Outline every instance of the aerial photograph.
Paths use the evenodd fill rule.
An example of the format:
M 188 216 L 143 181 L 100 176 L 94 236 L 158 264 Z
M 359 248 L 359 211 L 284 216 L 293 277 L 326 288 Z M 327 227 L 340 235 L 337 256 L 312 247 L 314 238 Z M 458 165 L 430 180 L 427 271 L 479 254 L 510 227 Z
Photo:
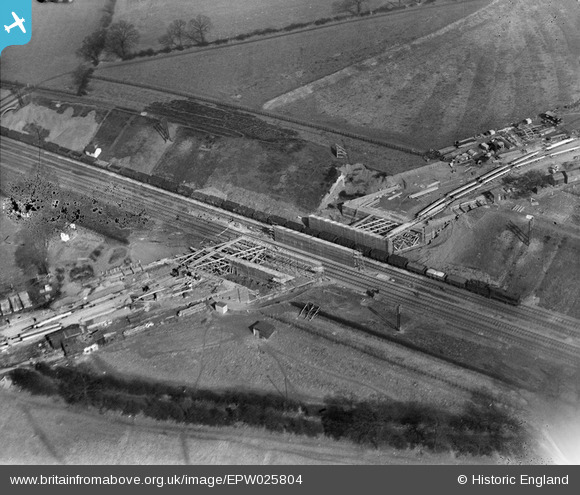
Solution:
M 580 465 L 580 0 L 29 0 L 29 11 L 0 7 L 3 47 L 0 60 L 0 465 L 463 465 Z

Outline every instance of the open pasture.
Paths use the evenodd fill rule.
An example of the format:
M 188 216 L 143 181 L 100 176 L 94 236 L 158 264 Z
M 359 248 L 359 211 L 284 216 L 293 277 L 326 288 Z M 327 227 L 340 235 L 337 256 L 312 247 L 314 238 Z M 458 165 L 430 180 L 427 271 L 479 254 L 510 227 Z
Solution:
M 97 29 L 107 0 L 76 0 L 69 4 L 60 4 L 32 2 L 32 34 L 31 41 L 25 45 L 8 47 L 2 51 L 2 79 L 32 84 L 44 84 L 56 77 L 67 73 L 75 69 L 81 61 L 75 54 L 85 36 Z M 64 76 L 54 83 L 60 88 L 71 85 L 70 76 Z
M 194 3 L 189 0 L 166 0 L 162 2 L 155 0 L 117 0 L 115 20 L 126 20 L 132 22 L 141 33 L 140 48 L 159 47 L 158 39 L 173 20 L 180 19 L 188 20 L 199 14 L 210 17 L 214 28 L 210 34 L 210 39 L 229 37 L 264 28 L 280 28 L 293 23 L 310 22 L 320 18 L 333 16 L 332 5 L 335 0 L 318 0 L 314 2 L 310 0 L 234 0 L 198 0 Z M 383 4 L 383 0 L 370 0 L 367 4 L 371 7 L 377 7 Z
M 491 0 L 475 0 L 464 3 L 453 3 L 432 8 L 422 7 L 398 12 L 385 16 L 372 16 L 342 24 L 325 26 L 321 29 L 296 33 L 278 38 L 258 40 L 250 43 L 226 46 L 199 51 L 178 52 L 165 57 L 137 59 L 125 63 L 99 67 L 96 75 L 129 81 L 137 81 L 165 88 L 209 96 L 250 105 L 260 106 L 270 99 L 328 75 L 396 46 L 407 43 L 440 29 L 487 4 Z

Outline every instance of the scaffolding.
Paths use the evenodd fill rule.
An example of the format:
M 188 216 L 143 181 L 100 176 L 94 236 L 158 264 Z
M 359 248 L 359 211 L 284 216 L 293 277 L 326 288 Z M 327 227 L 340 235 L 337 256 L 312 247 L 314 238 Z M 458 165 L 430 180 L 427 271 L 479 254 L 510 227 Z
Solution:
M 393 248 L 394 252 L 406 250 L 419 246 L 422 242 L 422 233 L 411 230 L 408 230 L 393 238 Z
M 395 228 L 400 224 L 391 220 L 373 215 L 369 215 L 351 225 L 351 227 L 368 232 L 378 235 L 383 236 Z
M 180 266 L 188 270 L 197 270 L 208 271 L 219 276 L 233 273 L 236 262 L 243 262 L 261 266 L 265 272 L 277 272 L 284 275 L 301 273 L 313 273 L 313 267 L 306 262 L 294 258 L 279 248 L 268 245 L 257 240 L 243 237 L 212 246 L 206 246 L 189 254 L 177 257 L 173 260 Z

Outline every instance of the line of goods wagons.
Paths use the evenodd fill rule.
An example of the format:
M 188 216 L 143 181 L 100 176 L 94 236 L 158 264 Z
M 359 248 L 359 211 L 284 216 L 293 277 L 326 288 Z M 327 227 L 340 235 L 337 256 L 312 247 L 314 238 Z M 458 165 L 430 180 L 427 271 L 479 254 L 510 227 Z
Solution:
M 365 246 L 357 245 L 353 240 L 337 236 L 331 233 L 310 228 L 299 222 L 277 215 L 271 215 L 244 205 L 222 198 L 197 191 L 192 188 L 182 184 L 178 184 L 165 178 L 150 175 L 124 167 L 108 167 L 122 175 L 202 202 L 268 225 L 279 226 L 323 240 L 350 249 L 358 249 L 364 256 L 416 273 L 427 276 L 490 298 L 514 305 L 519 304 L 519 297 L 509 293 L 502 289 L 493 287 L 483 282 L 476 280 L 470 280 L 450 274 L 445 274 L 408 260 L 404 257 L 393 254 L 389 255 L 385 252 Z M 81 153 L 72 152 L 76 158 L 94 165 L 96 160 Z M 46 147 L 57 148 L 51 142 Z M 57 152 L 63 150 L 49 149 Z M 20 132 L 18 138 L 23 138 Z
M 509 304 L 516 306 L 521 302 L 519 296 L 500 288 L 492 286 L 482 281 L 474 279 L 468 279 L 457 275 L 445 273 L 428 267 L 422 264 L 408 260 L 407 258 L 396 254 L 392 254 L 387 256 L 386 262 L 390 265 L 440 281 L 456 287 L 462 288 L 474 293 Z

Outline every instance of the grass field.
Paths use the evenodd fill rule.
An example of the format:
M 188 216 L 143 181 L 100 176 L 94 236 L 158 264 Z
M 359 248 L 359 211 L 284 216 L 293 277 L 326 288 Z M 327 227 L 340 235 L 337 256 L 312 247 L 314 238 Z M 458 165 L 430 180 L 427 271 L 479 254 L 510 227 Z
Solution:
M 33 84 L 41 83 L 61 74 L 74 70 L 80 61 L 75 53 L 84 37 L 97 28 L 99 23 L 106 0 L 77 0 L 72 3 L 64 5 L 48 3 L 40 4 L 35 1 L 32 2 L 32 39 L 27 45 L 9 47 L 2 51 L 2 79 Z M 59 84 L 66 86 L 70 84 L 69 77 L 60 79 Z
M 333 119 L 375 129 L 387 128 L 394 133 L 410 137 L 420 146 L 437 148 L 448 145 L 457 139 L 536 114 L 559 105 L 572 103 L 580 98 L 580 29 L 580 4 L 574 0 L 495 0 L 493 4 L 451 27 L 399 50 L 388 51 L 374 61 L 376 65 L 364 64 L 351 68 L 351 76 L 335 81 L 319 82 L 315 92 L 304 92 L 305 97 L 279 110 L 313 118 Z
M 333 16 L 332 9 L 333 0 L 318 0 L 314 2 L 310 0 L 234 0 L 196 0 L 193 6 L 191 0 L 166 0 L 162 2 L 155 0 L 117 0 L 115 20 L 123 19 L 134 23 L 141 34 L 140 47 L 144 48 L 159 46 L 158 39 L 165 31 L 168 24 L 176 19 L 189 19 L 199 14 L 209 16 L 215 28 L 210 33 L 209 39 L 224 38 L 268 27 L 279 28 L 293 23 L 313 21 L 320 18 Z M 386 3 L 381 0 L 369 0 L 368 7 L 376 7 Z
M 491 0 L 477 0 L 464 3 L 454 3 L 433 9 L 419 8 L 380 17 L 370 17 L 357 21 L 308 32 L 296 33 L 282 38 L 268 39 L 235 46 L 229 46 L 198 52 L 188 52 L 167 58 L 151 59 L 140 59 L 119 65 L 99 68 L 97 75 L 130 81 L 138 81 L 167 88 L 214 96 L 221 99 L 259 106 L 270 99 L 380 53 L 391 47 L 412 41 L 435 31 L 487 4 Z M 320 2 L 308 2 L 313 5 Z M 369 101 L 374 101 L 369 94 Z
M 580 300 L 580 288 L 577 275 L 580 269 L 579 264 L 580 241 L 577 239 L 564 239 L 560 245 L 558 251 L 551 264 L 544 280 L 538 291 L 538 295 L 540 298 L 540 305 L 554 311 L 565 313 L 576 318 L 580 318 L 580 310 L 578 307 L 578 300 Z

